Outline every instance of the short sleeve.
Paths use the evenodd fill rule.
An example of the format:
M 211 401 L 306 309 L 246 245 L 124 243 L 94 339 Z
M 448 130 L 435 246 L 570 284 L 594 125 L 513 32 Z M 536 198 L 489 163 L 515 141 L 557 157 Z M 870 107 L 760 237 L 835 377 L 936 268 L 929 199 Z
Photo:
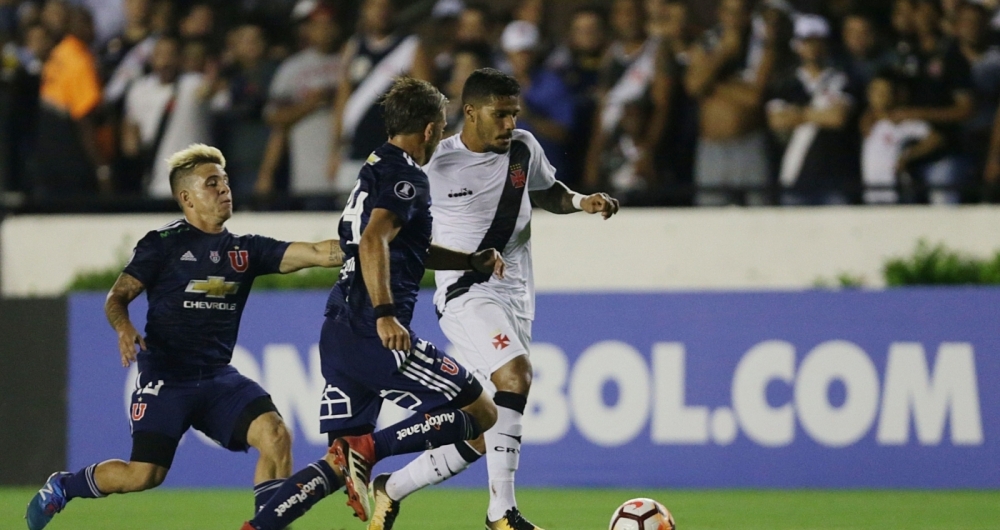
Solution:
M 149 233 L 139 241 L 133 251 L 132 255 L 123 272 L 137 279 L 148 289 L 158 278 L 163 262 L 162 240 L 158 232 L 153 231 Z
M 528 145 L 531 156 L 529 164 L 528 185 L 528 191 L 537 191 L 546 190 L 555 185 L 556 179 L 556 169 L 549 161 L 540 145 L 534 137 L 528 133 L 524 133 L 524 141 Z
M 404 224 L 416 213 L 418 206 L 423 202 L 418 198 L 421 194 L 421 187 L 426 187 L 426 178 L 415 170 L 410 172 L 404 168 L 399 171 L 394 170 L 384 171 L 379 180 L 379 191 L 372 204 L 372 208 L 383 208 L 396 214 Z
M 251 269 L 256 276 L 279 273 L 282 260 L 290 243 L 273 239 L 265 236 L 254 235 L 249 237 L 247 244 L 250 255 Z
M 932 130 L 928 122 L 917 120 L 907 120 L 898 125 L 901 136 L 907 139 L 923 139 L 930 135 Z

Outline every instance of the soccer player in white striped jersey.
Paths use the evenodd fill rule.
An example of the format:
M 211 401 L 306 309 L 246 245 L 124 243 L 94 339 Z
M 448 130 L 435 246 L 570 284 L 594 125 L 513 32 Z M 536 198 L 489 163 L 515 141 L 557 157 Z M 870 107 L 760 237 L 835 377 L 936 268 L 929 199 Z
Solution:
M 521 448 L 523 414 L 532 378 L 529 350 L 534 309 L 534 292 L 530 244 L 531 203 L 558 215 L 581 211 L 609 218 L 619 210 L 618 201 L 603 192 L 585 196 L 574 192 L 555 179 L 555 171 L 531 132 L 515 128 L 520 107 L 520 87 L 514 78 L 490 68 L 475 71 L 466 81 L 462 96 L 464 126 L 461 134 L 442 141 L 425 170 L 430 179 L 434 243 L 469 253 L 491 248 L 500 251 L 507 266 L 503 280 L 476 272 L 440 271 L 436 273 L 437 290 L 434 300 L 444 334 L 455 347 L 456 358 L 492 392 L 498 411 L 497 423 L 476 440 L 428 450 L 399 471 L 374 478 L 372 488 L 375 504 L 368 530 L 390 530 L 398 514 L 401 500 L 411 493 L 454 476 L 486 453 L 491 496 L 486 519 L 486 530 L 539 530 L 519 513 L 513 485 Z

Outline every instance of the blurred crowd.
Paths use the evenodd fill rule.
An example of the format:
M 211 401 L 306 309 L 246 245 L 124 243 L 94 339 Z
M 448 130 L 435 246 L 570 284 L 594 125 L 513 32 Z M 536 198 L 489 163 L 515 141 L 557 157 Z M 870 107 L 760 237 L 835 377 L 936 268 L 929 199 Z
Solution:
M 222 148 L 238 206 L 259 209 L 337 209 L 369 153 L 386 140 L 379 99 L 396 75 L 409 75 L 434 82 L 450 99 L 448 133 L 459 133 L 462 124 L 461 87 L 470 72 L 489 65 L 515 76 L 523 88 L 518 126 L 535 133 L 562 180 L 578 191 L 607 190 L 631 205 L 788 205 L 982 202 L 994 200 L 1000 174 L 1000 29 L 999 0 L 646 0 L 478 2 L 474 0 L 361 1 L 275 0 L 0 0 L 0 208 L 138 210 L 170 207 L 165 157 L 193 142 L 207 142 Z

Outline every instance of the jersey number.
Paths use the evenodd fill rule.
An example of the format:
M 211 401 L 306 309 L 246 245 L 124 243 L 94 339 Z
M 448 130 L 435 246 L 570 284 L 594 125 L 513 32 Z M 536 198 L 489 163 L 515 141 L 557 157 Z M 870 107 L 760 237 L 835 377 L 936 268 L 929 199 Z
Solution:
M 352 191 L 350 197 L 351 197 L 342 214 L 340 222 L 349 224 L 351 231 L 351 238 L 345 243 L 351 245 L 359 245 L 361 234 L 361 216 L 364 210 L 364 203 L 369 194 L 365 191 L 360 191 L 361 181 L 359 180 Z

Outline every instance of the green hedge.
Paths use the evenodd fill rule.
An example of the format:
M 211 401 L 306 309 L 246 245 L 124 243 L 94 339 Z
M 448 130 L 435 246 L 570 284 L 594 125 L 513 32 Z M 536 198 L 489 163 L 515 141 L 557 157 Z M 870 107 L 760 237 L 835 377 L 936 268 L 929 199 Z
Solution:
M 931 245 L 925 241 L 920 241 L 912 256 L 889 260 L 882 269 L 887 286 L 940 285 L 993 285 L 1000 284 L 1000 250 L 990 259 L 983 259 L 960 252 L 949 249 L 942 244 Z
M 289 274 L 276 274 L 257 277 L 254 283 L 255 290 L 329 289 L 336 281 L 340 268 L 332 269 L 312 268 Z M 125 265 L 121 264 L 104 269 L 87 270 L 76 274 L 67 288 L 67 292 L 96 291 L 106 292 L 110 290 Z M 435 287 L 433 271 L 426 271 L 421 283 L 421 287 L 430 288 Z

